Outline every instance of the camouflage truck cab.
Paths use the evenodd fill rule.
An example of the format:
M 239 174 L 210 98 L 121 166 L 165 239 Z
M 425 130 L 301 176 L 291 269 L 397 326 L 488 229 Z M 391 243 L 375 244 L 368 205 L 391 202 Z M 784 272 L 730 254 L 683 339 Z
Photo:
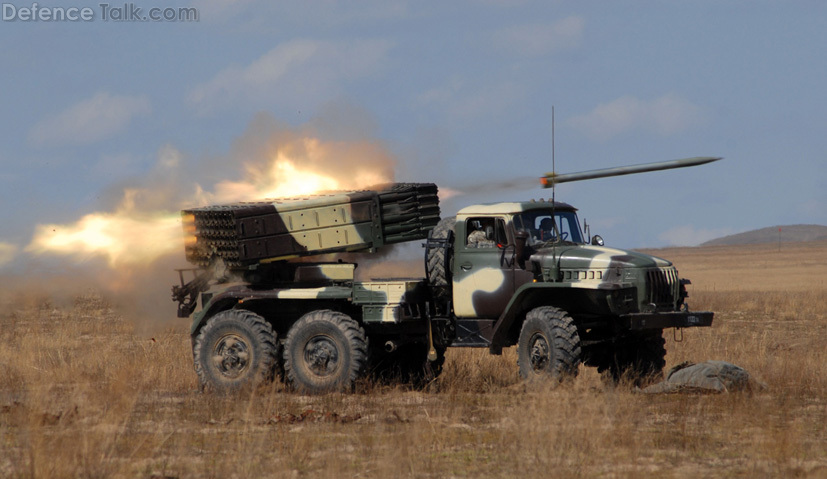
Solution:
M 519 345 L 522 376 L 529 378 L 538 373 L 559 376 L 574 372 L 581 361 L 594 366 L 618 379 L 627 371 L 637 377 L 660 374 L 666 362 L 662 329 L 673 327 L 710 326 L 713 316 L 711 312 L 689 312 L 685 301 L 687 280 L 680 279 L 674 265 L 663 259 L 630 251 L 604 247 L 599 237 L 588 240 L 580 229 L 575 208 L 567 204 L 541 201 L 476 205 L 460 210 L 455 218 L 444 220 L 433 232 L 444 237 L 431 242 L 428 254 L 446 262 L 442 268 L 428 268 L 432 283 L 445 283 L 443 298 L 450 298 L 451 305 L 437 310 L 451 310 L 458 332 L 452 346 L 489 347 L 494 354 L 504 347 Z M 443 248 L 451 248 L 450 254 L 439 253 Z

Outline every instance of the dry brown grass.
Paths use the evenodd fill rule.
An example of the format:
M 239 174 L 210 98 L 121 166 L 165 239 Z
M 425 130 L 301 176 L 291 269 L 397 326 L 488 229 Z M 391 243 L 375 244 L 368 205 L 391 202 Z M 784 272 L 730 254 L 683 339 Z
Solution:
M 593 370 L 583 368 L 576 383 L 555 390 L 527 391 L 517 379 L 516 356 L 512 349 L 499 358 L 478 350 L 449 350 L 445 373 L 425 392 L 362 384 L 358 393 L 307 397 L 283 391 L 279 385 L 251 395 L 229 398 L 197 393 L 185 320 L 171 320 L 167 331 L 154 335 L 141 332 L 92 292 L 76 297 L 74 304 L 56 305 L 45 295 L 3 294 L 0 324 L 0 477 L 552 477 L 826 477 L 827 473 L 827 319 L 822 306 L 827 302 L 827 243 L 776 246 L 660 250 L 655 253 L 675 260 L 683 275 L 692 278 L 691 303 L 694 309 L 713 309 L 718 313 L 713 328 L 686 330 L 680 343 L 667 331 L 668 367 L 684 360 L 724 359 L 739 364 L 770 386 L 760 394 L 642 396 L 623 388 L 606 388 Z

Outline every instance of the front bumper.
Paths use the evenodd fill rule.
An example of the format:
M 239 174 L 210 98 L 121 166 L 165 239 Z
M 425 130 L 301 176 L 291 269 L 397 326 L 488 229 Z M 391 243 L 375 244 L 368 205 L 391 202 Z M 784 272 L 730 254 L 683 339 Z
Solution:
M 709 311 L 676 311 L 672 312 L 663 312 L 633 313 L 621 315 L 620 318 L 627 329 L 634 330 L 642 330 L 671 328 L 706 327 L 711 326 L 714 317 L 714 313 Z

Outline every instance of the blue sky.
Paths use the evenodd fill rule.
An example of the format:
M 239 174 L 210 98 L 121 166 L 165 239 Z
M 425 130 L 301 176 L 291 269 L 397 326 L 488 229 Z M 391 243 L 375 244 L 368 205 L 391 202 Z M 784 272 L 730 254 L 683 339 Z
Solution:
M 242 176 L 238 145 L 263 121 L 287 130 L 311 131 L 324 141 L 373 141 L 394 157 L 396 181 L 427 181 L 465 193 L 442 203 L 444 216 L 468 204 L 547 197 L 550 193 L 529 182 L 521 188 L 494 188 L 497 183 L 538 176 L 551 169 L 551 106 L 555 106 L 556 166 L 560 173 L 697 156 L 723 156 L 726 160 L 702 167 L 560 185 L 556 197 L 573 204 L 610 246 L 629 247 L 693 245 L 718 236 L 779 224 L 827 224 L 827 3 L 812 1 L 590 2 L 495 0 L 445 2 L 201 0 L 186 4 L 154 2 L 142 8 L 190 6 L 199 10 L 198 22 L 103 22 L 99 3 L 38 2 L 40 7 L 91 7 L 96 18 L 87 22 L 0 21 L 0 203 L 0 264 L 27 247 L 38 224 L 68 224 L 93 211 L 114 211 L 125 187 L 162 185 L 165 190 L 181 185 L 181 197 L 196 183 L 207 190 L 218 181 Z M 159 166 L 171 155 L 181 161 L 175 175 L 159 173 Z M 29 8 L 32 3 L 13 2 L 14 9 Z

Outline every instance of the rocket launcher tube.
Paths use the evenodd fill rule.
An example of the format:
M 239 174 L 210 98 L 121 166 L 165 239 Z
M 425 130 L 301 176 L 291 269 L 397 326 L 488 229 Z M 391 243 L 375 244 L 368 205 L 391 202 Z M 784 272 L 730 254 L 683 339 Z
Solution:
M 287 198 L 195 208 L 183 211 L 184 229 L 190 240 L 185 246 L 187 260 L 196 266 L 205 267 L 220 259 L 228 268 L 241 269 L 263 262 L 323 254 L 374 250 L 384 245 L 427 238 L 427 234 L 439 221 L 439 202 L 437 185 L 430 183 L 393 183 L 376 190 L 354 191 L 314 195 L 298 198 Z
M 690 158 L 659 162 L 634 165 L 593 170 L 582 172 L 562 174 L 548 173 L 539 179 L 544 188 L 549 188 L 556 184 L 577 181 L 632 174 L 686 167 L 697 166 L 713 162 L 722 159 L 721 157 L 694 157 Z

